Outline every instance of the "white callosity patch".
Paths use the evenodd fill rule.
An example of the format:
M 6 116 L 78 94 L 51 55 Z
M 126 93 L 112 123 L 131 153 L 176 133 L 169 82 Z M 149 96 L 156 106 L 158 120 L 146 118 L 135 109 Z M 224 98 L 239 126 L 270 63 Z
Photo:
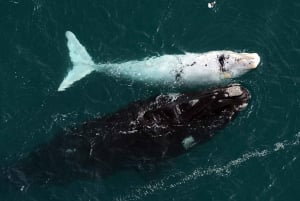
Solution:
M 178 104 L 177 106 L 176 104 L 175 108 L 177 113 L 180 115 L 182 114 L 181 110 Z
M 67 148 L 65 152 L 68 154 L 69 154 L 73 153 L 77 151 L 76 148 L 68 148 L 68 150 Z
M 192 107 L 193 106 L 199 102 L 199 100 L 197 99 L 192 99 L 194 100 L 190 100 L 189 103 Z
M 244 110 L 248 105 L 248 103 L 243 103 L 243 104 L 239 106 L 239 110 Z
M 156 97 L 156 102 L 166 101 L 169 102 L 173 102 L 177 100 L 180 95 L 179 93 L 170 93 L 166 95 L 160 95 Z
M 139 81 L 150 83 L 173 85 L 176 84 L 183 84 L 187 85 L 196 84 L 208 84 L 217 83 L 224 79 L 232 78 L 241 75 L 257 66 L 260 60 L 257 54 L 238 53 L 230 51 L 212 51 L 204 53 L 187 53 L 179 55 L 162 55 L 162 56 L 146 58 L 142 60 L 136 60 L 118 63 L 109 63 L 95 64 L 85 48 L 71 31 L 67 31 L 66 36 L 68 41 L 67 45 L 69 49 L 69 55 L 73 64 L 73 68 L 68 73 L 57 90 L 62 91 L 69 87 L 75 82 L 81 79 L 92 72 L 97 71 L 115 77 L 123 77 Z M 219 58 L 225 58 L 222 60 Z
M 226 89 L 226 94 L 227 92 L 229 96 L 232 97 L 239 96 L 243 94 L 243 92 L 240 86 L 236 85 L 238 86 L 232 86 Z
M 196 144 L 195 140 L 193 136 L 188 136 L 190 137 L 187 137 L 182 140 L 182 144 L 183 146 L 186 150 L 189 149 L 195 145 L 196 145 Z

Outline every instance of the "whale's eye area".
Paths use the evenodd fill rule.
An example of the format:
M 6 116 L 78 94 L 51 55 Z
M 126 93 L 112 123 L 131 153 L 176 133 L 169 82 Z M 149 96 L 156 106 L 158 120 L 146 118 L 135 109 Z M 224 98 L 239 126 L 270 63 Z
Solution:
M 220 70 L 223 72 L 225 72 L 224 64 L 225 62 L 225 57 L 223 54 L 219 56 L 218 59 L 220 66 Z

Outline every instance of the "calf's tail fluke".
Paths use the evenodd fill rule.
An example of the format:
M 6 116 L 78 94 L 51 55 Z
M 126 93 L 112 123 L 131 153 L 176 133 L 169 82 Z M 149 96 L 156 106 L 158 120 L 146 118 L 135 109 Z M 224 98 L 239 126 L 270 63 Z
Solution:
M 95 64 L 85 48 L 78 40 L 74 34 L 70 31 L 66 31 L 67 44 L 71 61 L 73 65 L 72 69 L 70 70 L 60 85 L 58 89 L 58 91 L 63 91 L 69 87 L 75 82 L 81 79 L 95 70 Z

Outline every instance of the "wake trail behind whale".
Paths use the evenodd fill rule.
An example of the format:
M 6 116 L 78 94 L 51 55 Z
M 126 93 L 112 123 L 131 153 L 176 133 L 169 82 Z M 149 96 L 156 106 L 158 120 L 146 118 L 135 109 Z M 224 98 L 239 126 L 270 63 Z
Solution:
M 199 167 L 189 173 L 182 172 L 165 177 L 160 180 L 155 180 L 145 185 L 136 187 L 129 193 L 125 195 L 120 195 L 114 198 L 115 201 L 143 200 L 145 197 L 150 196 L 154 194 L 159 191 L 165 191 L 176 188 L 179 186 L 184 185 L 205 176 L 209 176 L 213 175 L 217 176 L 226 177 L 230 175 L 235 169 L 240 167 L 246 163 L 250 160 L 266 157 L 278 152 L 283 151 L 288 148 L 296 147 L 300 145 L 300 131 L 294 137 L 294 139 L 289 141 L 285 140 L 274 144 L 270 147 L 265 149 L 257 150 L 250 151 L 243 154 L 239 157 L 235 159 L 229 161 L 223 165 L 220 166 L 216 165 L 205 167 Z M 296 161 L 296 158 L 292 159 Z M 177 180 L 174 183 L 174 179 Z

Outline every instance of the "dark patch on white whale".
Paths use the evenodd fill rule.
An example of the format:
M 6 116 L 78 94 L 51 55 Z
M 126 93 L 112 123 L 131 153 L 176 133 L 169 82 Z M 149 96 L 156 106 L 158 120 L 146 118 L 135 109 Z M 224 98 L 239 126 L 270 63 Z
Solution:
M 107 175 L 116 171 L 128 168 L 136 168 L 144 165 L 151 164 L 180 155 L 196 145 L 204 142 L 212 138 L 217 130 L 222 128 L 236 116 L 249 103 L 250 95 L 247 89 L 235 84 L 229 86 L 211 89 L 200 92 L 161 95 L 131 104 L 127 108 L 107 116 L 90 120 L 75 128 L 66 129 L 63 133 L 57 135 L 49 142 L 40 146 L 26 157 L 10 167 L 2 170 L 8 183 L 13 183 L 20 188 L 25 189 L 32 185 L 44 185 L 50 183 L 63 183 L 77 179 L 89 179 Z

